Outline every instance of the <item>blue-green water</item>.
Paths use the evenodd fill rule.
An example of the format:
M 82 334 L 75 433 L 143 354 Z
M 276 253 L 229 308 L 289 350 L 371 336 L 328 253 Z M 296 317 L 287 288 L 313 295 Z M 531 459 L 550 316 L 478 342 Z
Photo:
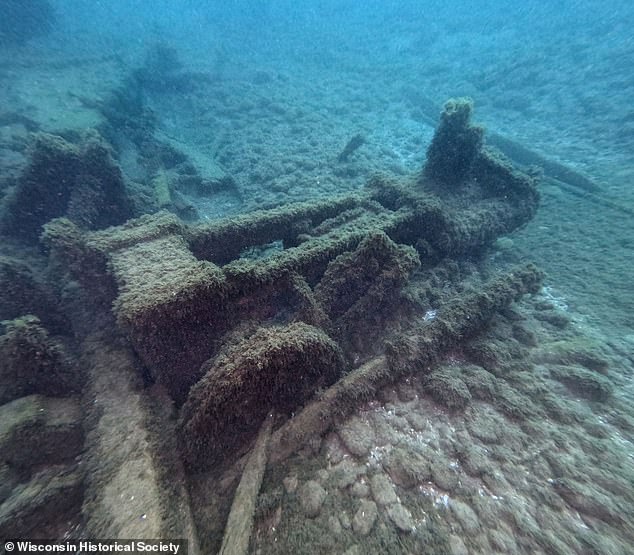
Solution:
M 153 383 L 152 369 L 131 370 L 130 387 L 111 399 L 93 368 L 127 368 L 118 356 L 90 359 L 85 329 L 117 329 L 107 300 L 101 305 L 52 263 L 40 234 L 49 219 L 69 215 L 82 228 L 94 230 L 164 208 L 189 225 L 203 224 L 265 208 L 359 192 L 377 172 L 407 184 L 418 177 L 443 104 L 449 98 L 470 97 L 490 143 L 502 149 L 515 163 L 542 166 L 541 205 L 533 221 L 494 244 L 473 272 L 483 278 L 514 263 L 532 261 L 547 273 L 542 292 L 494 320 L 482 336 L 517 365 L 489 367 L 458 348 L 443 363 L 468 385 L 481 378 L 474 365 L 495 380 L 490 398 L 474 396 L 465 409 L 445 406 L 414 376 L 383 389 L 296 458 L 269 465 L 262 488 L 249 553 L 627 553 L 634 542 L 634 463 L 633 434 L 634 308 L 631 279 L 634 262 L 634 8 L 628 1 L 463 2 L 245 1 L 4 0 L 0 5 L 0 229 L 0 320 L 6 338 L 14 320 L 33 313 L 45 331 L 60 344 L 82 377 L 73 388 L 66 377 L 52 396 L 74 400 L 55 409 L 69 422 L 82 423 L 88 435 L 70 459 L 88 461 L 89 475 L 74 483 L 67 516 L 58 522 L 42 500 L 27 494 L 44 472 L 76 472 L 63 456 L 48 468 L 45 455 L 34 467 L 1 466 L 8 485 L 0 498 L 0 530 L 32 537 L 167 534 L 165 520 L 192 521 L 202 550 L 218 549 L 232 489 L 217 492 L 214 480 L 188 476 L 169 496 L 157 486 L 161 517 L 137 528 L 142 509 L 122 502 L 121 519 L 113 517 L 115 503 L 98 497 L 118 466 L 150 465 L 160 475 L 170 472 L 150 454 L 145 462 L 119 454 L 101 479 L 95 459 L 108 456 L 88 404 L 101 402 L 134 423 L 148 422 L 142 404 Z M 73 162 L 47 173 L 47 157 L 25 190 L 36 132 L 53 134 L 81 152 L 90 133 L 110 149 L 115 177 L 93 174 L 89 162 Z M 15 388 L 17 352 L 5 338 L 2 408 L 7 427 L 38 387 Z M 516 403 L 539 399 L 537 413 L 518 418 L 508 409 L 511 389 Z M 255 239 L 243 258 L 275 253 L 281 244 Z M 135 423 L 133 434 L 115 432 L 113 442 L 147 441 Z M 5 453 L 28 440 L 3 431 Z M 119 494 L 136 473 L 127 469 L 113 489 Z M 349 154 L 341 154 L 356 135 L 363 139 Z M 25 513 L 35 525 L 16 528 Z M 87 318 L 83 309 L 94 303 L 99 308 Z M 89 184 L 100 182 L 98 196 Z

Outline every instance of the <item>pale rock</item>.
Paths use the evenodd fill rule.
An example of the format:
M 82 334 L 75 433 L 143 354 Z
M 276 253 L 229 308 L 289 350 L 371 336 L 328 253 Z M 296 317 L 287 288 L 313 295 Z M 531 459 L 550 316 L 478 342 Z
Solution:
M 335 535 L 340 535 L 342 532 L 342 528 L 341 524 L 339 520 L 336 516 L 332 515 L 331 514 L 328 518 L 328 527 L 331 532 Z
M 465 503 L 456 499 L 452 499 L 450 505 L 451 510 L 455 517 L 459 522 L 462 528 L 465 532 L 472 533 L 476 531 L 480 528 L 479 520 L 473 509 Z
M 353 530 L 360 536 L 365 536 L 369 534 L 373 527 L 378 515 L 378 511 L 376 503 L 366 499 L 362 499 L 360 506 L 353 518 L 352 525 Z
M 469 551 L 463 541 L 460 537 L 452 534 L 449 538 L 450 554 L 453 555 L 469 555 Z
M 357 416 L 352 416 L 339 430 L 339 435 L 343 443 L 352 454 L 359 457 L 366 456 L 370 451 L 376 442 L 374 431 L 368 423 Z
M 397 502 L 397 496 L 392 483 L 385 474 L 379 473 L 371 477 L 370 481 L 373 498 L 379 506 L 383 506 Z
M 319 515 L 323 503 L 326 497 L 327 493 L 325 489 L 320 484 L 313 480 L 309 480 L 299 489 L 299 496 L 300 504 L 305 515 L 310 518 L 314 518 Z
M 350 491 L 353 496 L 360 498 L 365 498 L 369 496 L 370 490 L 368 484 L 362 481 L 355 482 Z
M 404 532 L 412 532 L 415 528 L 415 524 L 409 511 L 399 503 L 394 503 L 388 506 L 387 511 L 388 516 L 398 529 Z
M 298 485 L 298 479 L 296 475 L 290 475 L 283 479 L 283 484 L 285 488 L 287 493 L 290 494 L 294 493 L 297 489 Z

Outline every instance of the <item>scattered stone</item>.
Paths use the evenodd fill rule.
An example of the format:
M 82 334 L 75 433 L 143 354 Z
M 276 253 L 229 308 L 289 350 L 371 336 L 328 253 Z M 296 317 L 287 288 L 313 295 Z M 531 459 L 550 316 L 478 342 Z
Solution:
M 410 533 L 415 530 L 415 524 L 409 511 L 399 503 L 394 503 L 387 507 L 387 513 L 389 517 L 399 530 Z
M 553 481 L 553 486 L 556 492 L 572 507 L 581 513 L 590 517 L 597 518 L 610 525 L 622 525 L 627 523 L 627 517 L 622 512 L 612 498 L 598 492 L 594 489 L 573 480 L 565 478 L 560 478 Z
M 469 551 L 463 541 L 460 537 L 452 534 L 449 538 L 449 544 L 451 551 L 451 555 L 469 555 Z
M 548 344 L 541 353 L 536 356 L 536 360 L 566 366 L 580 365 L 592 371 L 602 373 L 606 373 L 610 364 L 601 354 L 603 349 L 600 345 L 591 343 L 586 340 L 577 339 L 570 341 L 559 341 Z
M 353 416 L 339 429 L 339 436 L 346 447 L 354 456 L 362 457 L 367 455 L 376 443 L 376 438 L 373 430 L 368 423 L 357 416 Z
M 340 438 L 336 433 L 330 433 L 324 440 L 324 444 L 329 462 L 333 465 L 338 465 L 345 457 L 347 455 L 347 451 Z
M 462 467 L 470 476 L 479 477 L 490 467 L 490 462 L 484 449 L 478 445 L 459 443 L 458 446 L 458 454 Z
M 314 435 L 311 437 L 306 439 L 306 441 L 303 447 L 300 451 L 302 455 L 311 456 L 316 454 L 321 451 L 322 439 L 318 435 Z
M 388 415 L 387 411 L 380 410 L 369 413 L 368 417 L 370 424 L 374 431 L 375 437 L 375 445 L 378 446 L 391 445 L 394 440 L 394 431 L 392 419 Z
M 338 488 L 344 489 L 354 484 L 358 476 L 365 474 L 365 467 L 360 466 L 350 459 L 345 459 L 334 468 L 335 483 L 336 482 Z
M 442 366 L 429 375 L 424 382 L 424 389 L 432 396 L 434 400 L 450 409 L 457 409 L 464 408 L 471 400 L 471 394 L 465 382 L 459 377 L 459 373 L 455 367 Z
M 462 378 L 472 396 L 477 399 L 487 401 L 492 401 L 495 397 L 496 392 L 495 388 L 496 384 L 496 380 L 495 376 L 480 366 L 474 365 L 465 365 L 462 369 Z
M 605 423 L 601 422 L 595 422 L 589 421 L 584 423 L 584 427 L 588 434 L 595 438 L 602 439 L 606 439 L 610 437 L 611 431 L 609 427 Z
M 539 411 L 533 402 L 526 396 L 521 394 L 511 386 L 504 382 L 499 382 L 497 386 L 495 405 L 506 415 L 513 419 L 522 420 L 537 416 Z
M 377 397 L 378 400 L 384 404 L 391 403 L 395 403 L 399 402 L 398 392 L 396 390 L 393 385 L 389 385 L 379 390 Z
M 487 554 L 492 553 L 493 550 L 491 549 L 486 532 L 483 531 L 473 536 L 469 536 L 469 543 L 477 546 L 481 553 L 485 553 Z M 538 548 L 534 552 L 539 553 Z M 536 539 L 536 540 L 539 545 L 539 539 Z M 537 536 L 534 537 L 537 538 Z M 548 552 L 548 550 L 545 551 Z
M 457 488 L 459 483 L 458 476 L 454 470 L 446 463 L 434 462 L 431 466 L 431 473 L 433 482 L 441 489 L 449 492 L 453 492 Z
M 377 505 L 372 501 L 366 499 L 362 499 L 360 506 L 353 518 L 352 525 L 353 530 L 360 536 L 365 536 L 369 534 L 373 527 L 378 515 Z
M 318 516 L 321 510 L 321 507 L 327 495 L 326 490 L 317 482 L 313 480 L 309 480 L 299 489 L 299 498 L 300 504 L 305 515 L 310 518 L 314 518 Z
M 514 530 L 526 536 L 538 538 L 542 536 L 542 530 L 531 513 L 532 508 L 530 504 L 526 503 L 524 499 L 514 495 L 506 495 L 505 502 L 500 509 L 500 516 L 513 526 Z
M 287 493 L 290 494 L 294 493 L 297 489 L 298 485 L 298 479 L 296 475 L 291 475 L 283 479 L 283 483 Z
M 471 507 L 462 501 L 456 499 L 452 499 L 450 505 L 452 512 L 465 532 L 470 533 L 477 531 L 480 527 L 477 515 Z
M 380 473 L 371 477 L 370 482 L 372 491 L 372 495 L 374 499 L 379 506 L 385 506 L 397 502 L 398 500 L 396 493 L 392 484 L 385 474 Z
M 563 311 L 554 308 L 550 310 L 538 311 L 533 312 L 536 319 L 549 324 L 558 329 L 563 329 L 569 326 L 571 321 L 571 317 Z
M 613 389 L 612 383 L 605 377 L 597 373 L 578 366 L 555 366 L 550 368 L 551 376 L 562 383 L 574 393 L 592 401 L 605 401 L 611 396 Z
M 348 530 L 351 528 L 352 524 L 349 516 L 346 511 L 342 511 L 339 515 L 339 520 L 341 524 L 341 525 L 344 529 Z
M 328 518 L 328 526 L 331 532 L 335 535 L 340 535 L 342 532 L 342 526 L 339 520 L 336 516 L 332 515 L 331 514 Z
M 482 479 L 485 484 L 491 491 L 497 495 L 502 495 L 509 490 L 509 485 L 502 473 L 495 469 L 491 469 L 482 475 Z
M 428 420 L 419 413 L 414 411 L 409 411 L 405 416 L 409 423 L 414 429 L 418 431 L 422 431 L 427 428 L 428 424 Z
M 412 401 L 417 398 L 417 393 L 414 387 L 407 383 L 400 383 L 397 388 L 397 393 L 400 400 L 405 403 Z
M 420 483 L 428 481 L 431 479 L 430 463 L 424 456 L 409 449 L 401 447 L 396 447 L 388 456 L 384 466 L 394 483 L 408 489 Z
M 514 245 L 514 240 L 509 237 L 500 237 L 495 241 L 494 246 L 497 250 L 504 251 L 508 251 L 513 249 Z
M 490 444 L 494 444 L 500 442 L 500 437 L 499 432 L 505 424 L 504 419 L 492 410 L 485 410 L 479 407 L 478 410 L 469 410 L 466 421 L 467 428 L 470 434 L 485 443 Z
M 520 343 L 528 347 L 536 347 L 538 343 L 535 333 L 527 329 L 523 326 L 519 324 L 513 324 L 512 329 L 513 337 Z
M 351 489 L 351 494 L 356 497 L 361 498 L 365 498 L 369 496 L 370 490 L 368 484 L 363 481 L 355 482 Z
M 513 553 L 517 552 L 517 545 L 512 536 L 501 530 L 491 529 L 488 533 L 488 537 L 492 547 L 503 553 Z
M 403 433 L 407 433 L 411 427 L 407 419 L 403 416 L 395 415 L 390 418 L 390 424 L 394 430 L 397 430 Z
M 488 495 L 475 495 L 470 498 L 471 504 L 477 514 L 478 514 L 479 520 L 484 528 L 492 529 L 498 527 L 505 526 L 505 524 L 500 521 L 499 508 L 500 510 L 500 501 Z M 508 532 L 512 533 L 509 528 Z

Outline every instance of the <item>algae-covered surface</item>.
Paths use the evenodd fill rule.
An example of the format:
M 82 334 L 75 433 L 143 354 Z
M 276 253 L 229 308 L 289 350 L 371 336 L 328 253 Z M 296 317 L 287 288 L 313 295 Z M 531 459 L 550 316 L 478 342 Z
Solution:
M 5 1 L 0 30 L 0 539 L 186 539 L 193 553 L 393 554 L 629 554 L 634 544 L 634 217 L 633 8 L 629 2 L 455 3 L 319 1 L 151 2 Z

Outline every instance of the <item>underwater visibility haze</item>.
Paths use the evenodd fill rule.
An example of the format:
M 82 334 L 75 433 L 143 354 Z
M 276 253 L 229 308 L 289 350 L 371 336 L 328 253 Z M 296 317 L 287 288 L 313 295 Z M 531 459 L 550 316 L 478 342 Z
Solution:
M 625 1 L 503 1 L 202 0 L 0 0 L 0 534 L 5 552 L 26 550 L 21 541 L 110 541 L 140 552 L 145 541 L 175 542 L 190 554 L 626 554 L 634 552 L 634 107 L 634 5 Z

